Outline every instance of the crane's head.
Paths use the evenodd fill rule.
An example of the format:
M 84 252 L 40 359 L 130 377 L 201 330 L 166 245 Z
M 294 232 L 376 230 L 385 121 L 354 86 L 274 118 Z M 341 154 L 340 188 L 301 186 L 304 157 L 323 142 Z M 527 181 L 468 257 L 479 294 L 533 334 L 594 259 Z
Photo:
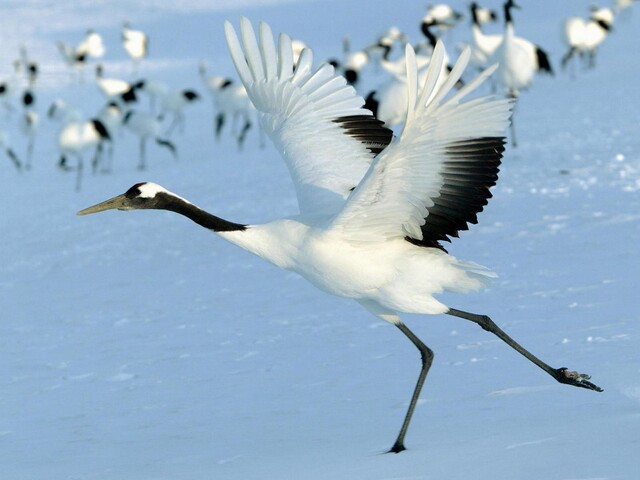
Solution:
M 178 197 L 157 184 L 149 182 L 143 182 L 134 185 L 122 194 L 79 211 L 76 215 L 86 215 L 114 209 L 123 210 L 150 209 L 162 209 L 171 198 Z
M 521 7 L 517 4 L 516 4 L 514 0 L 507 0 L 507 1 L 505 4 L 505 8 L 510 8 L 521 9 Z

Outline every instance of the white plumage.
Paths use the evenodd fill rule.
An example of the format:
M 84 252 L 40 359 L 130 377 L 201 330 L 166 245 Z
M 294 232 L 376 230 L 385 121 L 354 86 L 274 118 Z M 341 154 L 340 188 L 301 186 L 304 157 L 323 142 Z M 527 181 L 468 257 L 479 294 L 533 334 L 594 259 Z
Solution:
M 545 51 L 530 41 L 515 35 L 514 27 L 511 15 L 511 8 L 519 8 L 513 0 L 507 0 L 504 5 L 505 32 L 500 43 L 488 61 L 499 64 L 496 73 L 497 82 L 501 85 L 506 95 L 513 98 L 518 98 L 522 90 L 529 88 L 536 73 L 541 72 L 554 74 Z M 517 146 L 514 123 L 512 118 L 511 127 L 511 141 L 513 145 Z
M 569 49 L 562 58 L 562 66 L 565 68 L 573 56 L 578 55 L 585 60 L 586 66 L 593 67 L 595 64 L 595 57 L 598 47 L 604 42 L 612 28 L 614 19 L 613 11 L 608 8 L 595 8 L 592 12 L 590 17 L 586 19 L 579 17 L 572 17 L 566 20 L 564 28 L 565 41 Z
M 148 38 L 146 34 L 139 30 L 132 29 L 129 22 L 125 22 L 122 31 L 122 44 L 124 49 L 134 63 L 134 70 L 136 70 L 140 61 L 148 55 Z
M 101 58 L 105 55 L 106 51 L 102 38 L 98 33 L 91 29 L 87 31 L 85 36 L 81 42 L 75 48 L 76 52 L 82 53 L 92 58 L 97 59 Z
M 483 69 L 490 65 L 490 60 L 493 56 L 503 40 L 503 36 L 496 34 L 486 34 L 482 31 L 481 26 L 483 22 L 480 19 L 480 8 L 476 2 L 471 2 L 470 7 L 472 22 L 471 28 L 472 32 L 471 55 L 471 62 L 476 68 Z
M 135 99 L 135 92 L 132 84 L 127 81 L 117 78 L 108 78 L 104 77 L 104 70 L 102 65 L 98 64 L 96 67 L 96 85 L 108 101 L 128 102 Z
M 146 169 L 146 144 L 149 139 L 154 140 L 156 144 L 170 151 L 173 157 L 177 159 L 177 151 L 175 145 L 170 141 L 161 137 L 161 124 L 159 119 L 154 115 L 145 111 L 129 110 L 124 115 L 122 119 L 122 124 L 140 140 L 140 154 L 138 168 L 140 170 Z
M 247 94 L 244 86 L 229 78 L 215 75 L 208 76 L 205 64 L 200 64 L 199 69 L 200 76 L 212 99 L 214 111 L 214 135 L 218 141 L 222 131 L 229 118 L 231 118 L 232 126 L 232 132 L 236 138 L 239 148 L 242 148 L 247 134 L 252 125 L 257 122 L 257 113 Z M 263 134 L 259 124 L 261 146 Z M 241 126 L 237 126 L 240 121 Z
M 296 272 L 325 292 L 353 299 L 375 315 L 395 325 L 421 351 L 422 367 L 402 428 L 390 452 L 403 451 L 406 432 L 434 353 L 416 337 L 400 319 L 399 312 L 426 313 L 447 313 L 476 323 L 494 333 L 560 382 L 597 390 L 584 375 L 552 368 L 532 355 L 504 333 L 489 318 L 449 308 L 434 297 L 443 290 L 470 291 L 480 288 L 493 274 L 477 264 L 460 261 L 446 253 L 439 242 L 472 224 L 490 196 L 489 187 L 496 182 L 512 101 L 487 97 L 464 100 L 492 71 L 485 72 L 453 95 L 449 94 L 468 63 L 469 51 L 463 52 L 446 81 L 438 87 L 445 48 L 439 43 L 423 85 L 419 85 L 413 48 L 406 46 L 408 109 L 404 129 L 397 139 L 362 107 L 364 101 L 328 63 L 314 69 L 312 50 L 304 49 L 294 72 L 291 38 L 281 33 L 277 47 L 268 24 L 260 23 L 259 42 L 248 19 L 240 19 L 240 39 L 229 21 L 225 23 L 225 32 L 232 59 L 263 126 L 285 160 L 295 187 L 300 211 L 297 215 L 263 224 L 242 225 L 216 217 L 156 184 L 135 184 L 126 193 L 78 212 L 83 215 L 110 209 L 162 209 L 177 212 L 235 244 L 280 267 Z

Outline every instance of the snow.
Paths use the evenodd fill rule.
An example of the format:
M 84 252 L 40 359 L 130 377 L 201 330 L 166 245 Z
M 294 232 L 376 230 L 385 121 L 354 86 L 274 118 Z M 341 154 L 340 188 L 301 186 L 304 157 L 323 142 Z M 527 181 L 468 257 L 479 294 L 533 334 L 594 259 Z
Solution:
M 55 40 L 78 41 L 91 26 L 102 34 L 108 51 L 104 61 L 108 74 L 135 79 L 118 42 L 123 19 L 150 34 L 150 54 L 138 71 L 179 88 L 195 88 L 206 94 L 198 76 L 198 62 L 207 60 L 210 72 L 233 74 L 224 42 L 223 21 L 244 16 L 268 21 L 275 32 L 284 30 L 315 48 L 319 59 L 339 55 L 342 36 L 349 33 L 353 46 L 362 46 L 393 23 L 416 39 L 424 8 L 421 2 L 312 1 L 172 2 L 51 2 L 35 0 L 0 4 L 0 77 L 8 76 L 20 42 L 41 65 L 42 77 L 36 93 L 41 122 L 31 171 L 18 173 L 0 152 L 0 462 L 3 478 L 84 480 L 317 479 L 345 480 L 490 479 L 558 480 L 635 479 L 640 465 L 640 321 L 637 279 L 640 248 L 640 147 L 637 88 L 640 11 L 631 11 L 601 48 L 596 70 L 536 78 L 530 91 L 523 93 L 516 116 L 519 148 L 508 147 L 494 197 L 476 225 L 448 248 L 458 258 L 482 263 L 500 275 L 480 294 L 441 296 L 452 307 L 489 315 L 512 336 L 549 364 L 591 374 L 603 394 L 559 385 L 496 338 L 472 324 L 447 316 L 405 316 L 406 322 L 437 354 L 408 435 L 406 453 L 384 454 L 397 434 L 420 366 L 417 350 L 392 326 L 379 321 L 353 302 L 325 295 L 292 274 L 278 270 L 170 212 L 110 212 L 77 218 L 78 210 L 121 193 L 140 181 L 152 181 L 223 217 L 245 223 L 267 221 L 295 211 L 295 198 L 284 166 L 273 146 L 260 150 L 256 131 L 250 131 L 245 149 L 239 153 L 230 135 L 214 143 L 210 99 L 186 107 L 186 132 L 175 136 L 179 161 L 150 143 L 147 172 L 137 172 L 138 142 L 124 130 L 116 139 L 113 174 L 86 175 L 82 191 L 74 192 L 74 175 L 57 170 L 56 124 L 46 119 L 46 107 L 60 97 L 94 116 L 102 102 L 89 68 L 82 84 L 73 83 L 56 50 Z M 559 32 L 564 17 L 586 13 L 589 1 L 559 2 L 523 2 L 524 9 L 515 13 L 517 31 L 549 50 L 555 67 L 564 51 Z M 18 111 L 0 114 L 0 127 L 10 131 L 15 152 L 23 158 L 27 143 L 17 129 Z M 444 37 L 449 46 L 467 38 L 467 29 L 458 27 Z

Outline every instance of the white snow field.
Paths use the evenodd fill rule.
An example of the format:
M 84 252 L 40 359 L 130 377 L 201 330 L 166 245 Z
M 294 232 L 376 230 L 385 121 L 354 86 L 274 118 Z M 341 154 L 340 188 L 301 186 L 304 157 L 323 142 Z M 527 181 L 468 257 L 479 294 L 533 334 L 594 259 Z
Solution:
M 436 354 L 402 454 L 386 454 L 398 431 L 419 370 L 419 352 L 397 330 L 373 317 L 354 302 L 329 297 L 292 274 L 278 270 L 177 215 L 166 212 L 113 212 L 77 218 L 78 210 L 120 193 L 139 181 L 154 181 L 218 215 L 240 222 L 263 222 L 296 212 L 296 202 L 284 164 L 271 144 L 261 149 L 254 129 L 240 153 L 227 131 L 219 143 L 213 139 L 211 103 L 198 76 L 198 63 L 206 59 L 211 73 L 234 75 L 224 42 L 223 21 L 245 15 L 307 42 L 321 59 L 340 55 L 342 37 L 347 34 L 357 49 L 394 24 L 417 42 L 424 1 L 218 1 L 56 2 L 35 0 L 0 2 L 0 77 L 8 77 L 21 42 L 42 68 L 36 94 L 41 121 L 31 170 L 19 173 L 0 151 L 0 478 L 10 480 L 450 480 L 632 480 L 640 477 L 640 93 L 640 5 L 633 6 L 601 48 L 594 71 L 559 72 L 561 22 L 568 16 L 586 14 L 590 1 L 521 1 L 523 9 L 514 12 L 516 31 L 548 49 L 556 77 L 538 77 L 521 98 L 517 113 L 518 149 L 508 145 L 493 198 L 476 224 L 447 247 L 454 256 L 486 265 L 500 275 L 487 290 L 477 294 L 441 296 L 452 307 L 489 315 L 512 336 L 549 364 L 590 374 L 603 393 L 561 385 L 478 326 L 449 316 L 405 316 L 406 322 Z M 161 79 L 175 88 L 196 88 L 205 98 L 186 109 L 186 132 L 174 136 L 180 159 L 150 143 L 147 172 L 137 172 L 138 141 L 126 130 L 115 136 L 114 173 L 92 175 L 88 167 L 81 192 L 74 191 L 74 174 L 58 170 L 57 127 L 45 114 L 55 97 L 79 106 L 91 117 L 103 103 L 89 67 L 82 83 L 74 82 L 55 49 L 55 41 L 79 42 L 88 27 L 101 32 L 108 50 L 103 62 L 110 77 Z M 150 53 L 135 75 L 118 42 L 123 20 L 149 33 Z M 0 111 L 0 127 L 10 133 L 16 154 L 25 156 L 26 143 L 16 126 L 21 112 L 18 104 L 13 112 Z M 469 38 L 468 19 L 443 38 L 454 56 L 457 44 Z M 463 11 L 466 1 L 452 2 Z

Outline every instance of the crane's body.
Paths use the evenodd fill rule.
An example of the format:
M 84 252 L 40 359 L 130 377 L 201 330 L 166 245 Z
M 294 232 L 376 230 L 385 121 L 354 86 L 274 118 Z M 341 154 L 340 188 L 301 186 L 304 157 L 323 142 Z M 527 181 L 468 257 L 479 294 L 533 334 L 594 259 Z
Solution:
M 281 268 L 296 272 L 318 288 L 331 294 L 373 304 L 392 312 L 432 314 L 445 313 L 448 308 L 433 296 L 446 290 L 464 292 L 480 289 L 494 274 L 477 264 L 461 262 L 439 249 L 416 246 L 402 238 L 362 243 L 355 243 L 338 228 L 323 228 L 322 224 L 329 224 L 331 219 L 298 216 L 261 225 L 252 225 L 241 231 L 220 232 L 219 235 Z
M 487 10 L 482 10 L 476 2 L 472 2 L 469 7 L 472 21 L 471 28 L 472 32 L 471 55 L 471 62 L 477 69 L 485 69 L 490 65 L 490 61 L 496 50 L 500 45 L 504 36 L 496 34 L 485 34 L 481 29 L 482 22 L 480 13 Z
M 445 55 L 442 43 L 436 45 L 425 81 L 419 86 L 414 48 L 406 46 L 407 78 L 407 112 L 402 133 L 396 138 L 362 106 L 364 101 L 328 63 L 314 69 L 312 51 L 303 49 L 294 71 L 291 38 L 281 33 L 277 47 L 268 24 L 260 23 L 259 42 L 249 21 L 243 17 L 239 36 L 228 21 L 224 31 L 234 64 L 265 129 L 286 162 L 296 190 L 300 214 L 262 224 L 241 224 L 222 219 L 153 183 L 137 183 L 125 193 L 78 212 L 82 215 L 113 209 L 159 209 L 177 212 L 233 243 L 282 268 L 297 272 L 322 291 L 355 300 L 376 316 L 395 325 L 420 351 L 422 367 L 401 428 L 390 452 L 403 452 L 405 436 L 434 354 L 399 318 L 401 312 L 432 314 L 443 313 L 469 320 L 492 332 L 558 381 L 587 389 L 600 390 L 584 375 L 548 366 L 513 340 L 488 317 L 450 308 L 434 297 L 445 290 L 462 291 L 477 290 L 493 275 L 482 266 L 457 260 L 446 252 L 441 243 L 473 223 L 491 195 L 489 188 L 495 184 L 504 146 L 503 132 L 508 126 L 512 104 L 511 100 L 486 97 L 464 100 L 494 70 L 489 68 L 454 94 L 449 95 L 468 64 L 470 53 L 465 50 L 445 81 L 439 84 Z
M 598 48 L 608 36 L 613 27 L 614 17 L 613 11 L 608 8 L 600 8 L 594 7 L 589 18 L 585 19 L 578 17 L 572 17 L 566 20 L 564 28 L 565 40 L 569 49 L 562 58 L 561 63 L 564 69 L 573 56 L 577 54 L 585 60 L 586 66 L 591 67 L 595 66 L 595 58 Z

